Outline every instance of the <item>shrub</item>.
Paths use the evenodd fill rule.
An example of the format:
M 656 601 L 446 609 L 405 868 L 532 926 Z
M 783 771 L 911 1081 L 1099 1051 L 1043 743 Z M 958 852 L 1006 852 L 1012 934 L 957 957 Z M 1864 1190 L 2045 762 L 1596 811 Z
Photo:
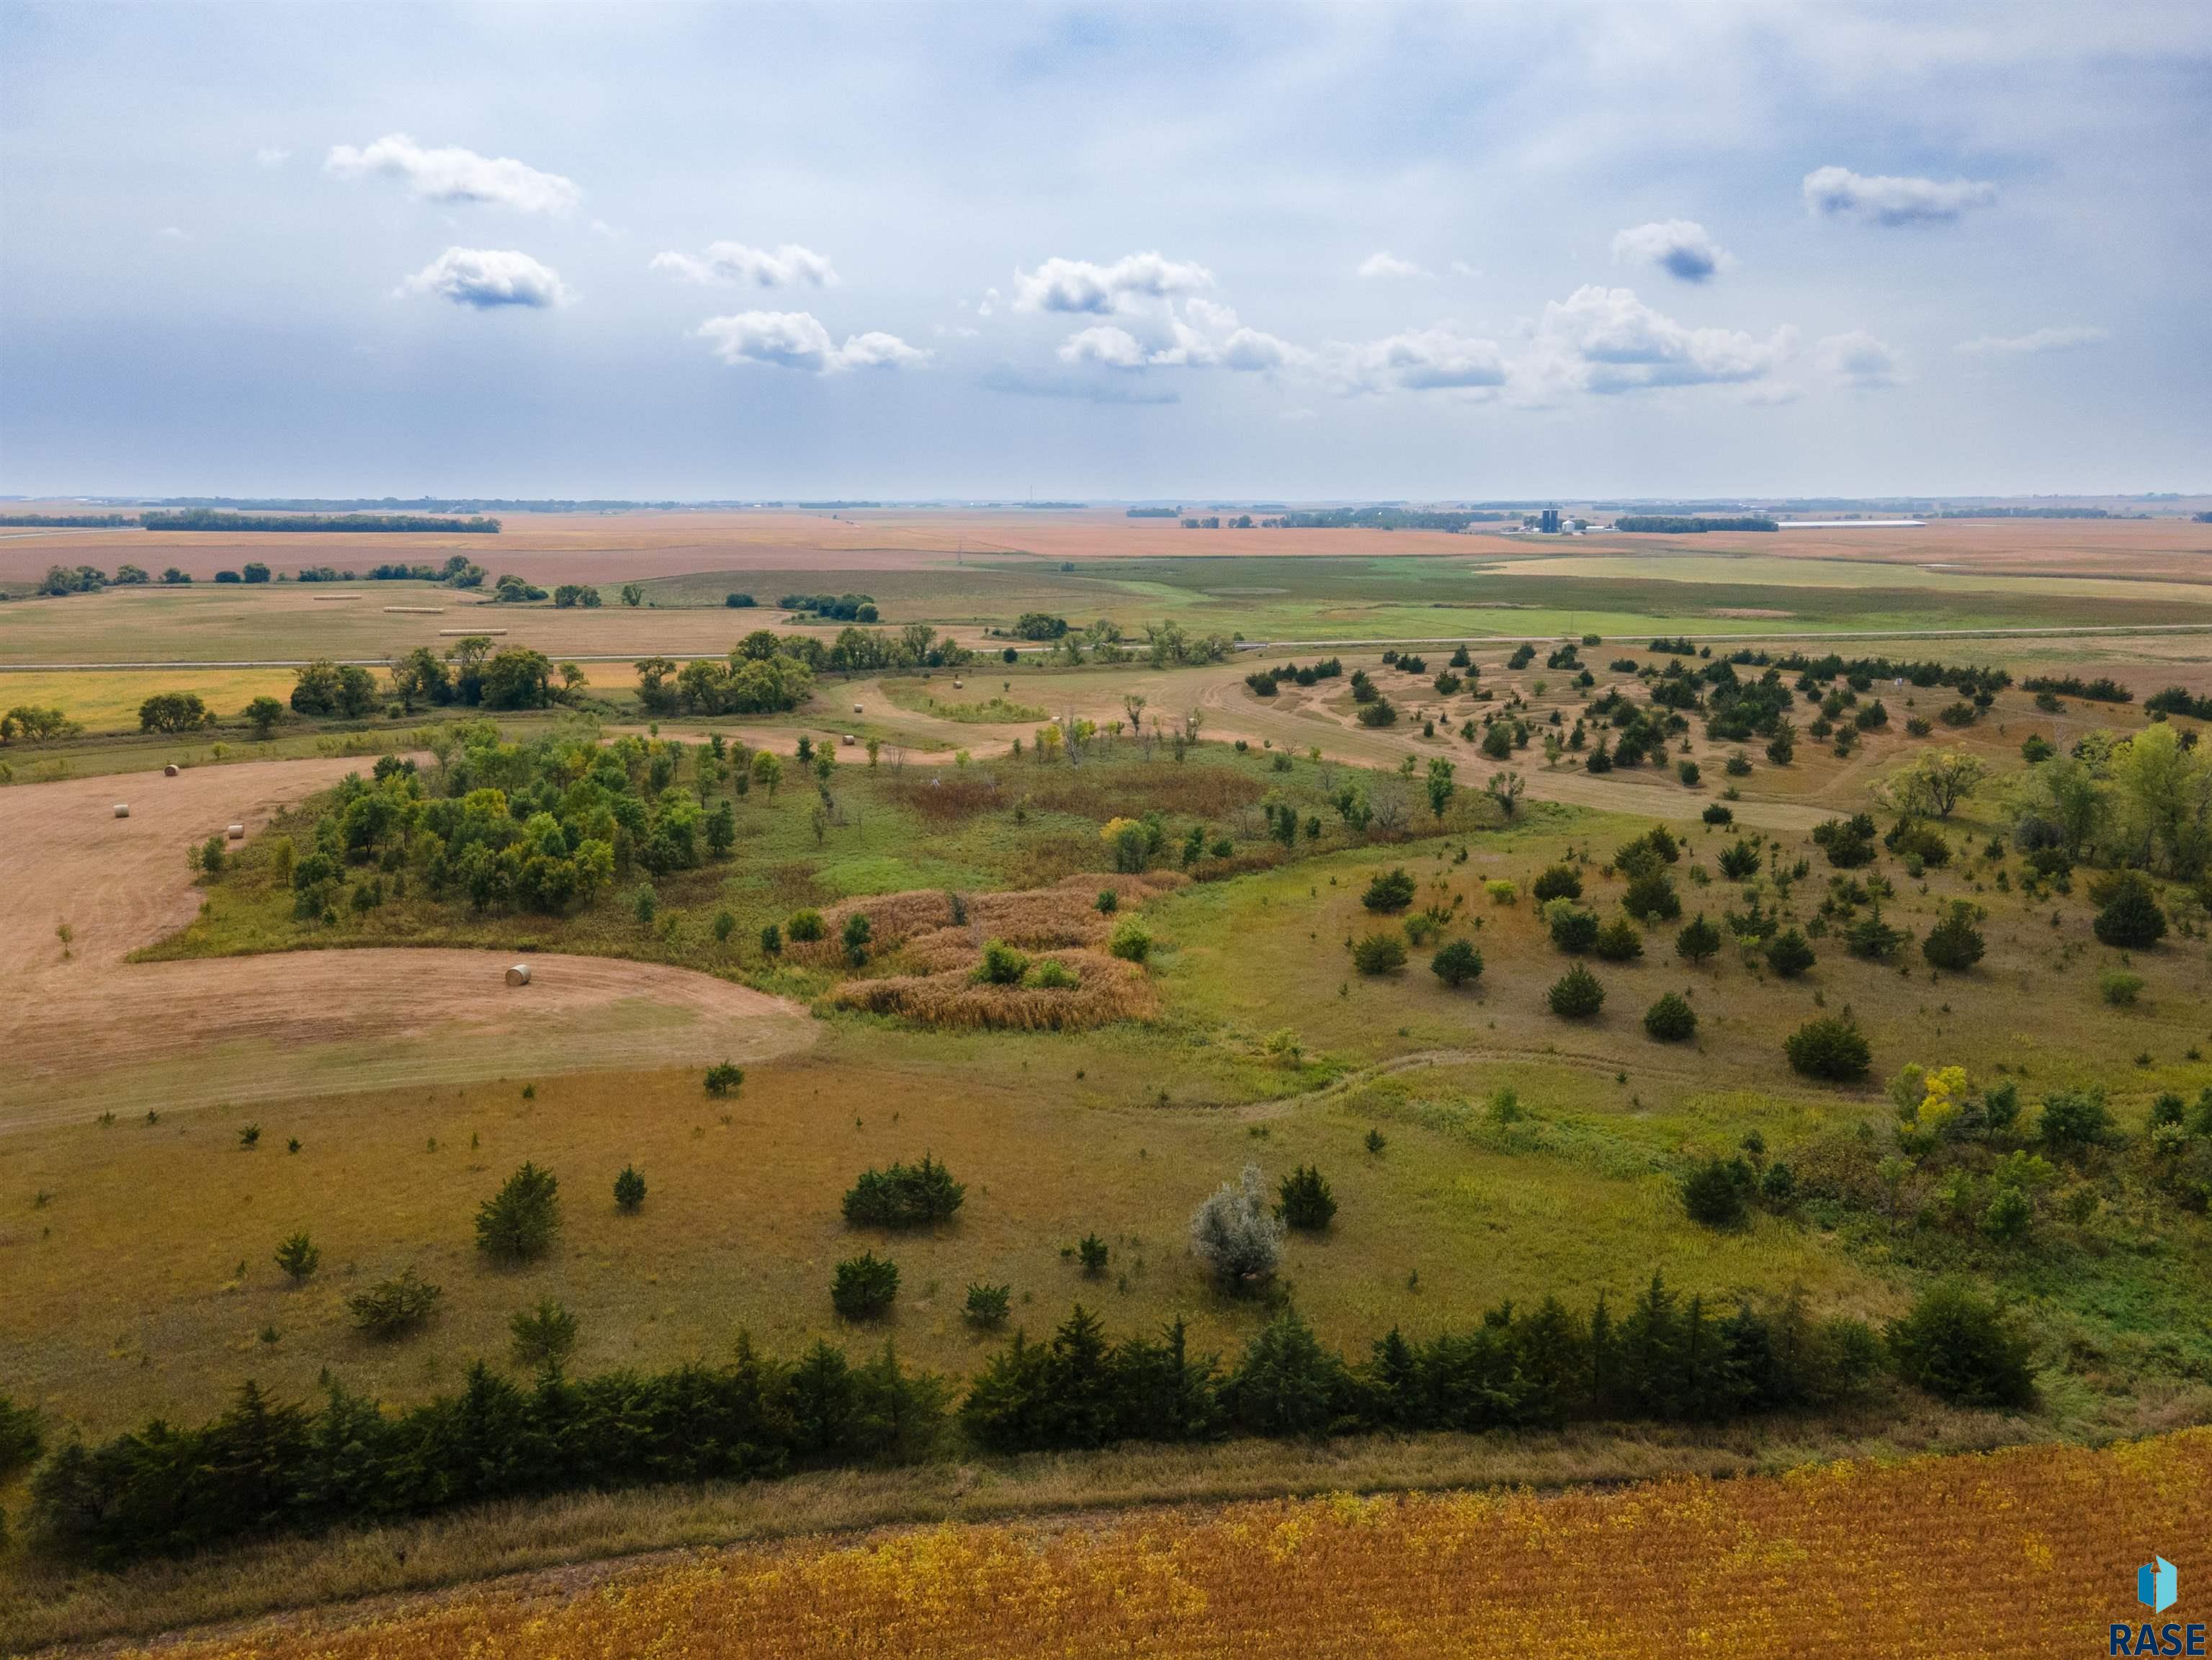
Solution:
M 2009 1185 L 2001 1188 L 1984 1211 L 1978 1225 L 1985 1237 L 2000 1243 L 2012 1243 L 2025 1236 L 2032 1219 L 2032 1205 L 2026 1194 L 2018 1188 Z
M 2095 937 L 2103 944 L 2118 949 L 2144 949 L 2156 945 L 2166 933 L 2167 919 L 2157 903 L 2151 883 L 2136 872 L 2122 872 L 2104 882 L 2093 895 L 2100 907 L 2092 921 Z
M 1209 1268 L 1219 1286 L 1233 1292 L 1255 1288 L 1272 1277 L 1279 1265 L 1284 1236 L 1283 1225 L 1267 1205 L 1261 1173 L 1256 1166 L 1246 1166 L 1238 1183 L 1226 1183 L 1196 1209 L 1190 1224 L 1192 1250 Z
M 1115 927 L 1109 939 L 1109 950 L 1116 958 L 1139 964 L 1147 961 L 1153 942 L 1152 935 L 1135 917 L 1126 917 Z
M 1601 1011 L 1606 995 L 1602 986 L 1589 970 L 1577 964 L 1550 988 L 1547 995 L 1547 1005 L 1555 1016 L 1571 1020 L 1592 1018 Z
M 1558 950 L 1577 956 L 1594 948 L 1601 926 L 1595 913 L 1580 909 L 1567 899 L 1553 902 L 1546 908 L 1551 939 Z
M 442 1294 L 441 1287 L 421 1280 L 410 1266 L 397 1277 L 387 1279 L 347 1299 L 355 1328 L 368 1336 L 380 1341 L 392 1341 L 417 1329 L 430 1319 Z
M 1485 891 L 1494 905 L 1509 906 L 1516 903 L 1519 892 L 1517 885 L 1508 879 L 1494 879 L 1485 882 Z
M 1479 977 L 1484 970 L 1482 954 L 1470 942 L 1463 939 L 1455 939 L 1443 945 L 1431 960 L 1431 971 L 1449 987 L 1455 988 Z
M 1388 698 L 1378 695 L 1370 702 L 1360 707 L 1357 718 L 1359 724 L 1372 728 L 1382 728 L 1395 723 L 1399 712 Z
M 1328 1183 L 1315 1167 L 1301 1165 L 1279 1183 L 1279 1200 L 1275 1213 L 1289 1228 L 1307 1231 L 1327 1231 L 1338 1207 Z
M 1741 777 L 1749 775 L 1753 769 L 1753 764 L 1747 755 L 1739 750 L 1729 756 L 1724 764 L 1724 770 L 1729 777 Z
M 1721 802 L 1712 802 L 1705 808 L 1701 816 L 1704 823 L 1717 827 L 1725 827 L 1732 824 L 1734 817 L 1732 809 Z
M 643 1177 L 630 1166 L 625 1166 L 614 1181 L 613 1195 L 618 1211 L 623 1213 L 635 1213 L 641 1209 L 647 1194 L 647 1185 Z
M 1644 1016 L 1643 1024 L 1648 1036 L 1656 1042 L 1685 1042 L 1693 1036 L 1697 1026 L 1697 1016 L 1687 1001 L 1676 993 L 1668 992 L 1653 1003 Z
M 1674 946 L 1678 956 L 1695 967 L 1718 952 L 1722 943 L 1719 930 L 1701 912 L 1679 932 Z
M 820 941 L 825 935 L 825 924 L 821 913 L 817 909 L 804 909 L 793 914 L 785 925 L 785 933 L 793 942 L 809 943 Z
M 1598 931 L 1593 945 L 1595 954 L 1603 960 L 1616 962 L 1630 961 L 1640 958 L 1644 952 L 1643 938 L 1638 928 L 1626 918 L 1616 918 Z
M 1395 973 L 1403 969 L 1407 960 L 1407 945 L 1398 934 L 1377 933 L 1363 937 L 1355 943 L 1352 952 L 1354 966 L 1362 975 L 1375 976 Z
M 741 1087 L 744 1076 L 744 1068 L 726 1061 L 709 1067 L 704 1076 L 704 1087 L 708 1094 L 717 1097 L 725 1097 L 736 1091 Z
M 2046 1146 L 2058 1152 L 2076 1153 L 2113 1139 L 2113 1125 L 2101 1088 L 2081 1091 L 2060 1091 L 2045 1098 L 2039 1128 L 2039 1139 Z
M 480 1206 L 475 1224 L 477 1248 L 493 1260 L 513 1263 L 533 1260 L 549 1250 L 560 1227 L 556 1177 L 527 1161 L 509 1177 L 496 1194 Z
M 34 1407 L 17 1407 L 6 1395 L 0 1395 L 0 1482 L 35 1461 L 42 1448 L 44 1438 L 40 1416 Z
M 1691 1219 L 1703 1225 L 1717 1229 L 1733 1229 L 1741 1226 L 1748 1217 L 1745 1190 L 1753 1182 L 1750 1171 L 1741 1158 L 1725 1161 L 1714 1157 L 1696 1168 L 1682 1180 L 1681 1191 L 1685 1209 Z
M 1670 877 L 1656 870 L 1632 880 L 1622 899 L 1622 908 L 1638 921 L 1645 923 L 1671 920 L 1680 915 L 1680 901 Z
M 1834 1082 L 1851 1082 L 1863 1077 L 1871 1065 L 1871 1051 L 1865 1037 L 1847 1010 L 1844 1015 L 1820 1018 L 1806 1023 L 1785 1040 L 1785 1052 L 1791 1068 L 1802 1075 Z
M 1006 1285 L 993 1286 L 971 1281 L 968 1286 L 963 1315 L 970 1324 L 984 1329 L 994 1329 L 1004 1325 L 1010 1313 L 1010 1286 Z
M 577 1328 L 576 1316 L 550 1298 L 541 1299 L 533 1310 L 516 1311 L 510 1322 L 512 1358 L 518 1366 L 541 1371 L 557 1371 L 574 1349 Z
M 1022 953 L 1003 941 L 996 939 L 985 942 L 981 959 L 973 976 L 976 982 L 1003 986 L 1019 986 L 1026 976 L 1030 960 Z
M 1678 760 L 1676 769 L 1679 780 L 1685 787 L 1696 787 L 1700 781 L 1701 775 L 1698 764 L 1692 760 L 1685 758 Z
M 321 1254 L 305 1232 L 296 1232 L 280 1244 L 274 1256 L 275 1262 L 295 1285 L 302 1284 L 318 1271 Z
M 1848 820 L 1831 818 L 1814 829 L 1811 839 L 1823 848 L 1831 865 L 1840 869 L 1860 868 L 1873 862 L 1876 856 L 1875 827 L 1870 815 L 1859 814 Z
M 1037 964 L 1034 982 L 1038 988 L 1050 989 L 1075 989 L 1080 988 L 1080 977 L 1059 959 L 1048 958 Z
M 1086 1278 L 1102 1277 L 1109 1264 L 1111 1251 L 1106 1241 L 1094 1233 L 1086 1233 L 1077 1243 L 1074 1253 Z
M 781 956 L 783 941 L 781 927 L 775 922 L 769 922 L 762 928 L 759 937 L 759 944 L 764 955 L 772 958 Z
M 2031 765 L 2050 759 L 2057 752 L 2051 742 L 2039 734 L 2032 734 L 2021 744 L 2021 751 L 2023 760 Z
M 1888 1324 L 1885 1335 L 1894 1365 L 1901 1377 L 1953 1405 L 1978 1408 L 2027 1406 L 2034 1398 L 2027 1341 L 2010 1329 L 2000 1309 L 1965 1286 L 1944 1283 L 1924 1292 L 1907 1315 Z
M 842 931 L 842 941 L 849 965 L 856 969 L 866 962 L 866 948 L 872 937 L 872 924 L 866 913 L 856 911 L 848 916 Z
M 1119 895 L 1117 890 L 1108 888 L 1099 891 L 1095 902 L 1095 908 L 1101 915 L 1112 915 L 1119 909 Z
M 879 1259 L 871 1252 L 841 1261 L 835 1267 L 831 1292 L 832 1305 L 842 1318 L 857 1321 L 878 1317 L 889 1311 L 896 1298 L 899 1281 L 898 1269 L 893 1262 Z
M 2100 975 L 2099 981 L 2100 994 L 2106 1004 L 2118 1007 L 2131 1006 L 2136 1004 L 2145 982 L 2142 976 L 2126 970 L 2109 970 Z
M 1723 876 L 1733 881 L 1748 881 L 1757 875 L 1761 860 L 1759 848 L 1739 839 L 1723 848 L 1717 856 L 1718 867 Z
M 1816 957 L 1802 933 L 1795 927 L 1776 935 L 1765 944 L 1764 953 L 1768 968 L 1780 978 L 1795 979 L 1815 965 Z
M 1392 913 L 1406 909 L 1411 903 L 1416 891 L 1415 880 L 1401 866 L 1373 878 L 1362 897 L 1362 905 L 1372 913 Z
M 1922 942 L 1922 952 L 1928 964 L 1937 969 L 1954 972 L 1969 970 L 1985 953 L 1984 939 L 1975 924 L 1980 914 L 1978 908 L 1965 900 L 1954 901 Z
M 884 1171 L 866 1170 L 842 1198 L 842 1214 L 849 1225 L 904 1230 L 946 1221 L 958 1210 L 964 1196 L 964 1185 L 954 1180 L 946 1167 L 927 1154 L 917 1166 L 895 1163 Z
M 1535 879 L 1531 890 L 1534 897 L 1540 904 L 1557 898 L 1580 899 L 1584 890 L 1580 875 L 1573 866 L 1562 863 L 1548 866 Z

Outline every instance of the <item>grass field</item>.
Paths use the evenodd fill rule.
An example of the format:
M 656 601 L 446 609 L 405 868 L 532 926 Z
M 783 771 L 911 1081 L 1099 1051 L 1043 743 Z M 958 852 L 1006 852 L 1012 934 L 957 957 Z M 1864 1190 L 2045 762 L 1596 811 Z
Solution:
M 152 690 L 199 690 L 227 712 L 287 671 L 0 674 L 0 702 L 58 702 L 93 733 L 46 749 L 9 746 L 1 964 L 20 994 L 0 1031 L 16 1067 L 0 1106 L 0 1392 L 100 1437 L 155 1417 L 198 1421 L 252 1377 L 284 1400 L 330 1378 L 397 1407 L 452 1389 L 477 1358 L 522 1377 L 508 1358 L 510 1317 L 550 1296 L 578 1318 L 577 1373 L 727 1359 L 741 1334 L 776 1354 L 890 1340 L 907 1363 L 961 1379 L 1079 1300 L 1136 1334 L 1182 1317 L 1197 1347 L 1232 1356 L 1286 1302 L 1353 1356 L 1392 1327 L 1462 1331 L 1505 1299 L 1620 1302 L 1658 1271 L 1720 1306 L 1801 1291 L 1816 1311 L 1881 1323 L 1940 1277 L 2002 1292 L 2031 1335 L 2040 1395 L 2032 1412 L 1930 1429 L 1924 1398 L 1891 1389 L 1834 1421 L 1326 1451 L 1233 1445 L 802 1478 L 785 1490 L 518 1505 L 498 1517 L 409 1523 L 414 1570 L 365 1537 L 106 1580 L 0 1545 L 0 1628 L 89 1637 L 623 1551 L 963 1512 L 949 1493 L 1028 1494 L 1004 1509 L 1772 1468 L 1858 1448 L 2099 1440 L 2212 1417 L 2212 1222 L 2165 1197 L 2144 1134 L 2154 1097 L 2212 1087 L 2203 906 L 2185 883 L 2164 890 L 2174 930 L 2154 950 L 2098 943 L 2087 872 L 2029 885 L 2016 853 L 1990 853 L 2031 734 L 2094 746 L 2144 730 L 2142 708 L 2069 699 L 2057 714 L 2015 686 L 1970 727 L 1915 739 L 1906 716 L 1933 716 L 1949 690 L 1876 687 L 1893 718 L 1845 756 L 1802 738 L 1794 763 L 1759 745 L 1671 739 L 1662 763 L 1595 775 L 1541 736 L 1634 681 L 1614 658 L 1652 660 L 1651 635 L 1719 629 L 2144 625 L 2188 619 L 2204 589 L 2113 568 L 2128 545 L 2178 559 L 2191 531 L 2025 531 L 2021 577 L 1992 553 L 1986 526 L 1934 526 L 1966 573 L 1915 542 L 1649 553 L 1489 538 L 1395 538 L 1387 555 L 1166 556 L 1171 529 L 1137 539 L 1097 516 L 1000 520 L 995 548 L 973 517 L 532 528 L 564 571 L 634 555 L 656 605 L 501 612 L 510 638 L 559 650 L 718 650 L 774 615 L 719 603 L 790 586 L 867 588 L 895 625 L 914 617 L 966 629 L 1047 610 L 1249 635 L 1543 633 L 1590 629 L 1595 684 L 1474 651 L 1480 684 L 1451 693 L 1347 649 L 1404 711 L 1383 729 L 1356 721 L 1345 679 L 1253 693 L 1249 657 L 1200 668 L 995 664 L 826 682 L 810 707 L 783 716 L 663 719 L 657 735 L 693 745 L 712 733 L 786 757 L 785 783 L 734 800 L 727 858 L 656 878 L 647 915 L 634 874 L 565 917 L 436 899 L 410 877 L 372 909 L 297 918 L 276 837 L 305 848 L 329 804 L 310 793 L 386 748 L 427 748 L 423 719 L 304 723 L 268 745 L 102 735 Z M 1637 1541 L 1627 1554 L 1702 1590 L 1720 1651 L 1811 1639 L 1759 1623 L 1741 1578 L 1807 1551 L 1893 1584 L 1889 1544 L 1832 1544 L 1842 1494 L 1894 1481 L 1900 1516 L 1957 1505 L 1954 1482 L 2056 1514 L 2106 1482 L 2113 1503 L 2164 1503 L 2148 1457 L 2045 1453 L 1796 1484 L 1137 1519 L 796 1547 L 711 1571 L 694 1562 L 594 1578 L 557 1630 L 529 1584 L 317 1639 L 332 1653 L 507 1643 L 628 1651 L 625 1621 L 678 1613 L 708 1650 L 811 1607 L 866 1607 L 882 1633 L 934 1562 L 974 1597 L 927 1629 L 940 1652 L 1036 1651 L 1063 1630 L 1000 1618 L 991 1587 L 1017 1561 L 1073 1611 L 1145 1554 L 1191 1617 L 1161 1627 L 1194 1652 L 1237 1645 L 1255 1539 L 1336 1552 L 1315 1582 L 1428 1611 L 1401 1627 L 1336 1592 L 1344 1622 L 1265 1604 L 1343 1645 L 1480 1651 L 1514 1631 L 1496 1585 L 1569 1583 L 1589 1538 Z M 1153 938 L 1138 1016 L 1088 1031 L 936 1030 L 848 1007 L 873 980 L 942 971 L 980 950 L 984 924 L 908 945 L 895 919 L 1073 903 L 1110 881 L 1115 817 L 1159 816 L 1164 874 L 1125 904 Z M 1908 1167 L 1880 1197 L 1896 1112 L 1881 1085 L 1909 1062 L 2017 1084 L 2031 1119 L 2043 1094 L 2101 1085 L 2127 1147 L 2061 1164 L 2010 1244 L 1949 1221 L 1959 1203 Z M 15 660 L 374 652 L 394 642 L 365 607 L 306 588 L 118 593 L 0 606 L 0 653 Z M 1678 917 L 1644 927 L 1632 961 L 1586 960 L 1607 991 L 1595 1018 L 1553 1015 L 1547 990 L 1569 964 L 1528 895 L 1555 862 L 1577 863 L 1586 904 L 1621 914 L 1614 850 L 1657 822 L 1681 842 Z M 1193 1208 L 1245 1164 L 1320 1168 L 1340 1207 L 1324 1233 L 1295 1235 L 1273 1292 L 1219 1294 L 1190 1250 Z M 1832 870 L 1811 831 L 1875 804 L 1899 766 L 1931 749 L 1980 759 L 1991 774 L 1942 826 L 1951 857 Z M 1868 649 L 2212 689 L 2212 654 L 2193 635 L 1881 643 Z M 1844 951 L 1831 884 L 1879 874 L 1883 916 L 1917 937 L 1955 900 L 1981 907 L 1987 954 L 1971 971 L 1936 973 L 1911 946 L 1888 964 Z M 1682 923 L 1752 897 L 1718 859 L 1741 836 L 1766 856 L 1750 885 L 1811 929 L 1819 961 L 1784 980 L 1744 946 L 1679 957 Z M 893 1237 L 844 1225 L 839 1201 L 862 1170 L 928 1152 L 969 1185 L 957 1220 Z M 526 1159 L 559 1178 L 563 1226 L 549 1256 L 493 1268 L 472 1243 L 476 1206 Z M 1681 1178 L 1750 1146 L 1817 1185 L 1738 1230 L 1693 1223 Z M 438 1320 L 420 1336 L 374 1344 L 353 1330 L 347 1296 L 411 1266 L 445 1288 Z M 1203 741 L 1178 760 L 1165 738 L 1103 737 L 1080 760 L 1040 760 L 1036 729 L 1063 716 L 1122 719 L 1129 696 Z M 1875 1053 L 1863 1082 L 1796 1075 L 1781 1040 L 1803 1021 L 1847 1009 Z M 760 931 L 807 907 L 873 915 L 878 946 L 848 964 L 833 944 L 768 952 Z M 833 1264 L 864 1248 L 902 1271 L 894 1313 L 848 1324 L 828 1295 Z M 1838 1592 L 1838 1651 L 1911 1651 L 1917 1610 Z M 544 968 L 545 1011 L 518 1024 L 478 992 L 477 966 L 529 954 Z M 2094 1581 L 2049 1577 L 1994 1651 L 2037 1651 Z M 1559 1516 L 1549 1572 L 1493 1581 L 1435 1564 L 1515 1561 L 1508 1539 Z M 1352 944 L 1434 908 L 1401 972 L 1363 975 Z M 600 735 L 652 733 L 617 663 L 592 672 Z M 793 1000 L 776 1017 L 806 1040 L 747 1046 L 721 1000 Z M 1461 732 L 1510 706 L 1539 740 L 1500 763 Z M 224 821 L 255 825 L 227 869 L 194 879 L 185 848 Z M 1641 1023 L 1662 993 L 1686 996 L 1699 1022 L 1691 1042 L 1654 1042 Z M 702 1086 L 707 1035 L 728 1031 L 743 1085 L 723 1098 Z M 970 1282 L 1011 1287 L 1013 1317 L 981 1333 L 961 1314 Z M 1481 952 L 1474 983 L 1450 989 L 1428 970 L 1446 939 Z M 292 1289 L 270 1259 L 305 1229 L 323 1268 Z M 1406 912 L 1372 913 L 1362 895 L 1402 866 L 1417 897 Z M 818 792 L 791 762 L 804 734 L 837 757 Z M 515 739 L 583 729 L 574 713 L 508 723 Z M 1440 820 L 1422 786 L 1433 759 L 1459 786 Z M 1509 766 L 1527 794 L 1510 815 L 1481 793 Z M 1356 783 L 1383 817 L 1361 831 L 1338 810 Z M 612 1183 L 627 1165 L 648 1195 L 618 1213 Z M 2197 1472 L 2198 1438 L 2168 1443 L 2174 1468 Z M 2139 977 L 2132 1001 L 2101 994 L 2109 972 Z M 0 1490 L 0 1511 L 25 1512 L 24 1478 Z
M 2115 1623 L 2135 1627 L 2134 1568 L 2154 1543 L 2170 1542 L 2184 1575 L 2197 1569 L 2196 1506 L 2212 1473 L 2212 1435 L 2198 1431 L 2095 1451 L 2047 1447 L 1885 1464 L 1849 1462 L 1724 1483 L 1691 1478 L 1609 1491 L 1325 1498 L 1189 1511 L 1140 1511 L 1104 1523 L 916 1529 L 819 1545 L 690 1553 L 580 1579 L 570 1573 L 528 1578 L 477 1592 L 262 1627 L 162 1651 L 198 1660 L 664 1654 L 1014 1656 L 1051 1652 L 1249 1653 L 1287 1645 L 1316 1656 L 1523 1656 L 1534 1645 L 1619 1656 L 1676 1656 L 1686 1641 L 1731 1657 L 2052 1655 L 2090 1651 Z

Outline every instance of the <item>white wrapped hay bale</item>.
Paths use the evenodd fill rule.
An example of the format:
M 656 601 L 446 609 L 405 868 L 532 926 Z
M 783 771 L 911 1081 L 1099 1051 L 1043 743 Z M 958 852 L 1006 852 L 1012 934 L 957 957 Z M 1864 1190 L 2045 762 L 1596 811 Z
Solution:
M 226 838 L 232 841 L 242 841 L 246 835 L 246 826 L 241 823 L 232 823 L 226 827 Z
M 842 735 L 842 742 L 844 746 L 854 746 L 857 743 L 856 736 L 849 733 Z
M 174 777 L 179 775 L 180 769 L 178 764 L 174 763 L 166 763 L 163 775 L 167 777 Z
M 864 713 L 864 708 L 862 704 L 856 702 L 853 706 L 853 713 L 857 715 Z
M 531 978 L 531 969 L 527 964 L 517 964 L 509 967 L 505 973 L 505 983 L 510 987 L 519 987 L 529 985 Z
M 131 811 L 128 804 L 118 803 L 113 806 L 113 817 L 118 819 L 129 818 Z

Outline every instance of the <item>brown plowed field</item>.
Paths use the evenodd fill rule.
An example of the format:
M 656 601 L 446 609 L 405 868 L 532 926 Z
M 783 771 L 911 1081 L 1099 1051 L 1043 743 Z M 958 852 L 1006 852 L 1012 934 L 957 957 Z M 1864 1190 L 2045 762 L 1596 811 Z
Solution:
M 535 956 L 528 988 L 507 988 L 502 953 L 459 950 L 318 952 L 211 961 L 130 964 L 125 955 L 190 921 L 198 903 L 184 852 L 232 821 L 257 830 L 278 806 L 332 784 L 359 761 L 311 760 L 231 765 L 14 787 L 0 792 L 0 970 L 12 992 L 0 1008 L 0 1131 L 107 1110 L 134 1111 L 419 1081 L 757 1059 L 811 1043 L 814 1025 L 795 1006 L 702 974 L 610 958 Z M 129 819 L 112 816 L 117 801 L 131 806 Z

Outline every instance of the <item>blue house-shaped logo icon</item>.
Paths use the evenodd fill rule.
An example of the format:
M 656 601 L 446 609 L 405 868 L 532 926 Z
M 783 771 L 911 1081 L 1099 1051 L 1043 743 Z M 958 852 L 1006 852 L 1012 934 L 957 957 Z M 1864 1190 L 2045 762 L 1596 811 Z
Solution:
M 2140 1566 L 2137 1574 L 2137 1594 L 2139 1602 L 2156 1613 L 2162 1613 L 2172 1605 L 2178 1598 L 2178 1574 L 2175 1566 L 2160 1556 Z

